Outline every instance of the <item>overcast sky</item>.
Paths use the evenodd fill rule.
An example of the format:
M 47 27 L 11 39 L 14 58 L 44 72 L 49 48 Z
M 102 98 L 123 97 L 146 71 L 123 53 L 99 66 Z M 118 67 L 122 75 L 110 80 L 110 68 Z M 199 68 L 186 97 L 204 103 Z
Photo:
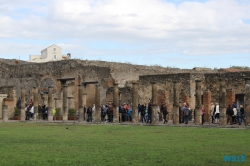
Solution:
M 41 55 L 41 50 L 53 44 L 59 45 L 62 49 L 64 54 L 71 53 L 72 58 L 94 60 L 98 60 L 120 62 L 129 62 L 134 64 L 149 65 L 159 65 L 165 67 L 172 67 L 187 68 L 200 67 L 221 68 L 233 66 L 250 66 L 250 0 L 27 0 L 23 1 L 19 0 L 0 0 L 0 58 L 15 59 L 28 60 L 30 54 L 37 55 Z

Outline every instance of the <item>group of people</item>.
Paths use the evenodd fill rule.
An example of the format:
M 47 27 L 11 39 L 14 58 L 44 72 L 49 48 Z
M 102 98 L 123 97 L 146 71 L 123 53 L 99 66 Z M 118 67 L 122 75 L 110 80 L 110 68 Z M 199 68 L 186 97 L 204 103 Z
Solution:
M 141 123 L 151 123 L 152 121 L 152 115 L 153 117 L 152 113 L 153 111 L 152 104 L 150 101 L 149 104 L 140 104 L 139 102 L 138 107 L 138 112 L 140 119 Z M 167 117 L 168 112 L 167 109 L 167 105 L 164 103 L 162 103 L 161 106 L 157 106 L 157 112 L 156 119 L 158 123 L 160 120 L 160 116 L 162 115 L 163 124 L 164 124 L 168 122 Z
M 238 110 L 236 105 L 234 102 L 232 105 L 228 105 L 226 113 L 227 115 L 227 124 L 229 121 L 230 125 L 236 124 L 241 125 L 242 122 L 246 123 L 245 122 L 245 113 L 243 105 L 240 105 L 240 107 Z
M 230 123 L 230 125 L 237 124 L 241 125 L 243 121 L 245 124 L 245 113 L 243 105 L 240 105 L 239 109 L 234 101 L 232 104 L 233 105 L 228 105 L 226 112 L 227 119 L 227 123 Z M 220 116 L 219 105 L 218 103 L 215 103 L 215 106 L 212 102 L 211 104 L 211 108 L 210 113 L 212 121 L 212 123 L 219 123 Z

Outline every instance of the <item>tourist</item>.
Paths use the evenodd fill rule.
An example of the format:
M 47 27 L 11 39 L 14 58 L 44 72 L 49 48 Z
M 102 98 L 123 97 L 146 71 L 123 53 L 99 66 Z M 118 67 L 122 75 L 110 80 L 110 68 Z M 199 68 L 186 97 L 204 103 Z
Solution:
M 163 124 L 167 123 L 169 121 L 166 119 L 166 115 L 168 114 L 167 108 L 165 103 L 163 103 L 162 108 L 163 120 Z
M 84 104 L 83 106 L 83 111 L 84 115 L 83 116 L 85 122 L 86 119 L 86 108 Z
M 48 118 L 48 106 L 47 108 L 45 104 L 44 106 L 43 113 L 43 120 L 47 120 Z
M 56 109 L 55 108 L 52 110 L 53 120 L 56 120 L 55 116 L 56 114 Z
M 220 114 L 219 108 L 219 104 L 217 103 L 216 102 L 215 111 L 215 123 L 218 124 L 219 124 Z
M 244 109 L 243 105 L 240 105 L 240 109 L 241 119 L 241 123 L 243 120 L 246 126 L 245 116 Z
M 186 103 L 183 103 L 182 113 L 183 112 L 182 114 L 184 115 L 184 120 L 185 124 L 188 124 L 189 114 L 190 111 L 189 108 L 188 108 Z
M 104 122 L 105 122 L 106 108 L 104 104 L 102 105 L 101 106 L 101 121 Z
M 145 119 L 144 117 L 146 124 L 148 121 L 148 107 L 146 103 L 145 104 L 145 117 L 144 115 Z
M 212 122 L 213 124 L 215 119 L 214 118 L 214 110 L 215 106 L 213 102 L 212 101 L 210 108 L 211 124 Z
M 28 105 L 25 109 L 26 116 L 25 120 L 29 120 L 30 116 L 30 106 Z
M 113 106 L 110 102 L 109 107 L 109 122 L 112 123 L 113 123 Z
M 19 96 L 18 102 L 17 100 L 16 107 L 19 109 L 21 109 L 21 100 Z
M 129 107 L 128 114 L 128 121 L 132 122 L 132 107 L 133 106 Z
M 145 116 L 146 112 L 145 113 L 146 109 L 146 107 L 143 103 L 140 108 L 141 121 L 142 123 L 146 122 Z
M 31 109 L 30 107 L 30 118 L 34 118 L 34 106 L 30 105 Z
M 233 111 L 230 105 L 228 105 L 226 113 L 227 117 L 227 124 L 229 121 L 231 126 L 233 124 L 232 119 Z
M 88 118 L 87 117 L 87 122 L 92 122 L 92 108 L 89 106 L 87 110 L 87 114 Z

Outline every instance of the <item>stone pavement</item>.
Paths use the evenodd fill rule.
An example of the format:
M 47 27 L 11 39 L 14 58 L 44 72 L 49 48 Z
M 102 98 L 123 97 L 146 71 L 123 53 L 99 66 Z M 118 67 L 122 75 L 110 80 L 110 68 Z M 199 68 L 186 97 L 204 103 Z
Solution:
M 246 129 L 246 128 L 250 129 L 250 126 L 245 126 L 244 122 L 240 125 L 236 124 L 230 125 L 221 125 L 207 122 L 202 125 L 196 125 L 193 121 L 189 121 L 189 123 L 187 124 L 182 123 L 177 125 L 174 125 L 172 120 L 169 120 L 168 123 L 164 124 L 163 123 L 162 121 L 154 125 L 155 126 L 161 126 L 180 127 L 192 127 L 215 128 L 227 128 L 242 129 Z M 85 122 L 87 121 L 79 122 L 78 120 L 72 121 L 74 120 L 70 120 L 65 122 L 62 120 L 57 120 L 49 122 L 48 120 L 44 120 L 40 119 L 38 120 L 27 120 L 23 123 L 60 123 L 71 124 L 75 124 L 98 125 L 134 125 L 149 126 L 153 126 L 152 124 L 144 123 L 136 123 L 128 122 L 116 123 L 102 122 L 98 123 L 90 122 Z M 17 123 L 22 121 L 14 120 L 8 120 L 9 123 Z M 3 120 L 0 120 L 0 123 L 3 123 Z

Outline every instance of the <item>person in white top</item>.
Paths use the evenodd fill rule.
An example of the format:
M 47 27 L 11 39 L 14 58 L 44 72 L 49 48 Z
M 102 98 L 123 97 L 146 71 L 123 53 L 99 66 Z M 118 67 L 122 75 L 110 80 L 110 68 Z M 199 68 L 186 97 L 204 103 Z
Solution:
M 219 113 L 220 115 L 219 108 L 219 104 L 217 102 L 215 106 L 216 107 L 215 114 L 215 123 L 219 123 Z

